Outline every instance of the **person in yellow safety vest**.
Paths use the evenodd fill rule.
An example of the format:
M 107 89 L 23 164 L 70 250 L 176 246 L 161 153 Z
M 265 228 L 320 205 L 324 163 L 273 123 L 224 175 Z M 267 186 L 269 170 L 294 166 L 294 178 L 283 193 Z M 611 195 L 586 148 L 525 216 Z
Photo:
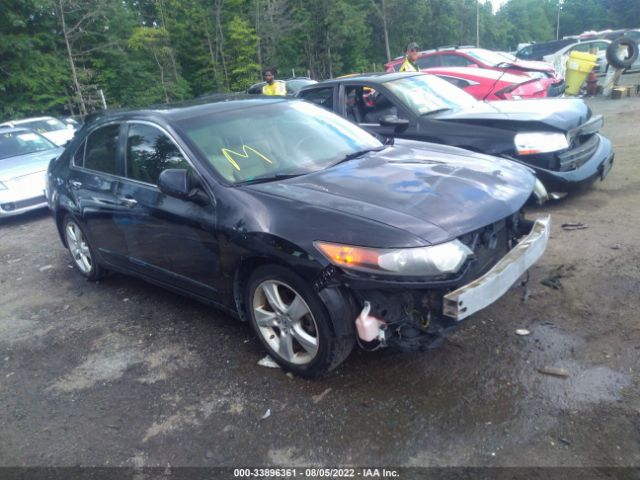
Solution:
M 419 47 L 416 42 L 411 42 L 408 46 L 406 52 L 404 61 L 401 66 L 399 70 L 401 72 L 419 72 L 419 69 L 415 63 L 418 56 Z
M 277 80 L 275 80 L 274 76 L 275 70 L 270 68 L 263 71 L 263 78 L 266 82 L 262 89 L 262 95 L 272 95 L 283 96 L 287 95 L 285 82 Z

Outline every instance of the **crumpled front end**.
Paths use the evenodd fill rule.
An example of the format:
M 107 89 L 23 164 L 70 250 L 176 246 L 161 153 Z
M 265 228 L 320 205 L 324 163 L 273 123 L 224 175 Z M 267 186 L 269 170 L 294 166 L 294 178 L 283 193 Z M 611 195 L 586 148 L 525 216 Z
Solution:
M 436 278 L 387 278 L 380 276 L 364 275 L 333 269 L 324 279 L 325 284 L 339 283 L 350 289 L 362 310 L 356 323 L 363 348 L 376 348 L 380 346 L 389 346 L 409 351 L 427 349 L 438 345 L 444 333 L 454 327 L 461 321 L 498 300 L 511 288 L 544 253 L 549 237 L 550 217 L 541 218 L 533 222 L 525 220 L 521 212 L 516 214 L 457 238 L 474 252 L 457 273 Z

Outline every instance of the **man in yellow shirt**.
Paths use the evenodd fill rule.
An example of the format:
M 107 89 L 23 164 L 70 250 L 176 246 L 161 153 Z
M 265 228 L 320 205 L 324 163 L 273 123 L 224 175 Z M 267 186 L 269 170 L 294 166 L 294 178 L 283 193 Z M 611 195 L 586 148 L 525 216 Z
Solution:
M 419 72 L 419 69 L 415 63 L 418 56 L 419 48 L 416 42 L 411 42 L 408 46 L 406 52 L 404 61 L 401 66 L 399 70 L 401 72 Z
M 267 84 L 262 87 L 262 95 L 274 95 L 285 96 L 287 92 L 286 91 L 286 86 L 283 81 L 275 80 L 274 74 L 275 70 L 270 68 L 263 70 L 263 78 Z

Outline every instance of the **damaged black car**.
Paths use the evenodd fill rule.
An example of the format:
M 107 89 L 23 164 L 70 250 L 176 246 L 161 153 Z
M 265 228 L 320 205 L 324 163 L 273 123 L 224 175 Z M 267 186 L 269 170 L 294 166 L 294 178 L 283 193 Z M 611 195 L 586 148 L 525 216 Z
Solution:
M 535 190 L 536 179 L 529 169 L 515 163 L 446 146 L 399 140 L 396 145 L 386 145 L 352 123 L 314 105 L 295 99 L 256 97 L 134 111 L 105 112 L 90 117 L 65 151 L 48 169 L 46 195 L 62 242 L 69 251 L 75 268 L 91 281 L 114 271 L 129 274 L 208 303 L 249 322 L 265 349 L 284 369 L 308 378 L 320 376 L 344 361 L 358 341 L 365 349 L 389 346 L 415 351 L 433 346 L 449 328 L 500 298 L 543 255 L 549 236 L 549 219 L 526 220 L 521 210 Z
M 603 125 L 603 116 L 594 116 L 582 99 L 544 99 L 480 102 L 464 91 L 433 75 L 418 73 L 392 73 L 359 75 L 327 81 L 304 87 L 297 96 L 322 106 L 383 137 L 408 139 L 445 144 L 501 157 L 530 166 L 554 198 L 562 197 L 569 192 L 585 188 L 598 179 L 604 179 L 612 167 L 614 156 L 611 142 L 599 133 Z

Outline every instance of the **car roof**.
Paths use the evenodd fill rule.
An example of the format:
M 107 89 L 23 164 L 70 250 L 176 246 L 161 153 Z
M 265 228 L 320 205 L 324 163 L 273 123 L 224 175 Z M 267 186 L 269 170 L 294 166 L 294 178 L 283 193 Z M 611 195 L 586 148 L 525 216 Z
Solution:
M 0 125 L 0 134 L 9 133 L 25 132 L 36 133 L 38 133 L 28 128 L 24 127 L 13 127 L 5 125 Z
M 48 116 L 42 116 L 40 117 L 34 117 L 17 120 L 11 120 L 3 123 L 3 124 L 7 124 L 12 123 L 16 125 L 27 123 L 35 121 L 39 121 L 55 119 L 54 117 Z
M 89 114 L 85 120 L 85 124 L 90 124 L 105 119 L 125 120 L 130 118 L 153 117 L 161 117 L 170 122 L 198 116 L 225 112 L 296 100 L 291 98 L 284 97 L 260 96 L 244 94 L 207 94 L 194 99 L 178 103 L 162 104 L 139 109 L 114 109 L 102 110 Z
M 344 77 L 325 80 L 312 85 L 306 86 L 300 91 L 316 88 L 322 86 L 335 84 L 365 81 L 369 83 L 380 84 L 397 79 L 426 74 L 419 72 L 396 72 L 384 73 L 376 72 L 374 73 L 367 73 L 355 74 Z

